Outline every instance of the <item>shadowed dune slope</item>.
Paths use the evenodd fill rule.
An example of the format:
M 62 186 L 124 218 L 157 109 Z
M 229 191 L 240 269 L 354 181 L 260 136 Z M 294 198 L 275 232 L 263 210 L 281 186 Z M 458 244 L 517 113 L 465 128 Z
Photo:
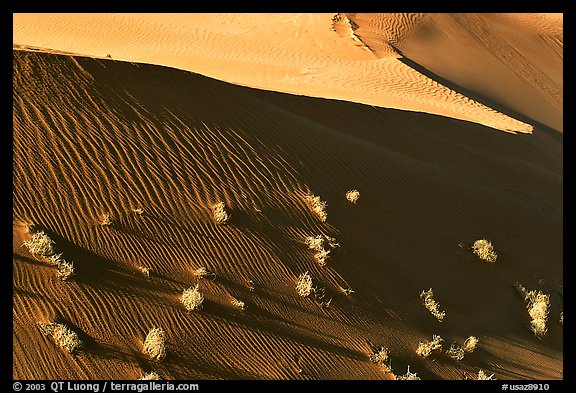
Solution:
M 562 136 L 548 128 L 536 127 L 532 134 L 513 135 L 468 122 L 438 116 L 258 90 L 232 85 L 188 72 L 165 67 L 27 51 L 13 51 L 13 192 L 14 236 L 13 283 L 13 378 L 18 379 L 135 379 L 152 370 L 169 379 L 391 379 L 409 369 L 424 379 L 460 379 L 484 369 L 500 379 L 562 379 L 562 325 L 558 323 L 562 296 Z M 75 264 L 76 276 L 67 282 L 59 281 L 55 268 L 31 255 L 21 243 L 30 238 L 26 225 L 37 224 L 56 242 L 56 249 Z M 529 318 L 524 303 L 511 285 L 515 281 L 551 294 L 549 332 L 539 341 L 528 328 Z M 435 333 L 445 338 L 445 349 L 473 334 L 480 339 L 478 349 L 458 362 L 441 352 L 425 360 L 414 353 L 419 341 L 430 340 Z M 65 353 L 39 331 L 37 322 L 64 322 L 79 334 L 86 346 L 75 355 Z M 167 357 L 157 364 L 141 353 L 143 338 L 152 327 L 163 327 L 167 336 Z M 334 237 L 340 246 L 332 251 L 325 267 L 318 265 L 303 239 L 320 234 Z M 297 277 L 308 270 L 317 288 L 324 288 L 330 307 L 321 306 L 317 299 L 298 297 L 295 287 Z M 484 237 L 492 241 L 498 254 L 497 263 L 487 265 L 459 246 Z M 187 312 L 179 301 L 183 290 L 198 283 L 205 297 L 203 311 Z M 431 287 L 446 316 L 441 324 L 421 305 L 419 293 Z M 369 361 L 372 345 L 389 347 L 393 374 Z M 321 222 L 305 203 L 306 192 L 317 195 L 327 202 L 327 222 Z M 232 218 L 226 225 L 217 225 L 212 218 L 211 205 L 223 200 Z M 198 279 L 192 272 L 203 266 L 217 275 L 215 280 Z M 356 205 L 348 202 L 344 195 L 352 188 L 362 193 Z M 232 296 L 247 303 L 245 311 L 231 305 Z M 112 226 L 99 225 L 102 213 L 110 213 Z M 138 270 L 142 267 L 151 269 L 148 277 Z

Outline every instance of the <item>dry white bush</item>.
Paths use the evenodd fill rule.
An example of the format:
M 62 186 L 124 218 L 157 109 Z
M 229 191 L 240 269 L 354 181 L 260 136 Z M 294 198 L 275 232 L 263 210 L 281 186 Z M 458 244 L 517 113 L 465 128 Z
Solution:
M 314 249 L 314 250 L 323 248 L 324 239 L 321 234 L 316 236 L 310 236 L 306 237 L 305 242 L 310 249 Z
M 62 259 L 60 263 L 58 265 L 58 275 L 61 280 L 65 281 L 69 278 L 73 276 L 75 271 L 74 267 L 72 263 Z
M 540 338 L 540 337 L 545 335 L 547 331 L 547 320 L 549 312 L 550 302 L 550 295 L 536 290 L 528 291 L 519 283 L 515 283 L 514 286 L 523 297 L 527 304 L 528 313 L 532 319 L 530 323 L 530 328 L 535 335 Z
M 206 278 L 210 275 L 209 274 L 208 270 L 204 267 L 201 267 L 193 271 L 193 274 L 199 278 L 201 279 Z
M 442 344 L 441 344 L 444 340 L 438 335 L 433 335 L 433 340 L 429 342 L 419 342 L 418 349 L 417 347 L 416 353 L 420 356 L 424 357 L 428 357 L 434 350 L 441 351 L 442 349 Z
M 160 361 L 164 359 L 166 355 L 166 339 L 164 330 L 161 328 L 152 328 L 147 335 L 143 345 L 143 353 L 148 356 L 152 359 L 156 361 Z
M 496 379 L 492 377 L 494 377 L 494 374 L 492 374 L 488 376 L 483 370 L 479 370 L 477 378 L 477 380 L 492 380 Z
M 58 254 L 54 254 L 49 256 L 48 259 L 48 264 L 52 266 L 58 266 L 61 262 L 63 260 L 62 253 Z
M 27 247 L 30 253 L 36 256 L 37 255 L 44 257 L 48 257 L 54 254 L 54 247 L 55 243 L 44 231 L 40 231 L 35 233 L 31 239 L 22 243 L 22 245 Z
M 383 367 L 386 372 L 391 372 L 391 369 L 389 353 L 389 349 L 384 347 L 374 348 L 373 353 L 369 356 L 370 361 L 379 365 Z
M 210 271 L 204 267 L 200 267 L 192 272 L 194 275 L 200 279 L 209 279 L 213 280 L 216 278 L 216 274 Z
M 547 332 L 547 320 L 549 311 L 550 303 L 549 299 L 550 295 L 542 293 L 541 291 L 530 291 L 527 301 L 528 301 L 527 309 L 530 316 L 532 318 L 531 323 L 531 329 L 537 337 L 544 336 Z
M 463 350 L 468 353 L 472 353 L 477 347 L 477 346 L 479 339 L 474 336 L 470 336 L 464 341 Z
M 224 202 L 220 201 L 212 206 L 212 211 L 214 219 L 217 224 L 225 224 L 229 221 L 230 217 L 230 216 L 226 210 L 226 206 L 225 206 Z
M 487 262 L 492 263 L 496 261 L 497 257 L 491 242 L 485 239 L 481 239 L 475 241 L 472 247 L 473 252 L 481 259 Z
M 342 288 L 342 292 L 347 296 L 348 296 L 355 292 L 352 288 Z
M 407 369 L 407 373 L 403 375 L 396 376 L 396 379 L 399 380 L 421 380 L 421 378 L 416 375 L 418 374 L 414 373 L 411 373 L 409 369 L 410 366 L 408 366 Z
M 111 215 L 108 213 L 102 213 L 101 218 L 100 225 L 103 226 L 108 226 L 112 225 L 113 221 Z
M 143 274 L 148 277 L 150 276 L 151 269 L 147 267 L 141 266 L 137 266 L 137 269 Z
M 325 243 L 328 243 L 329 247 L 332 248 L 339 247 L 339 245 L 334 238 L 328 236 L 319 235 L 315 236 L 310 236 L 306 237 L 305 242 L 310 249 L 316 251 L 314 257 L 320 266 L 325 266 L 329 257 L 331 250 L 325 249 Z
M 162 379 L 159 374 L 158 374 L 155 372 L 147 372 L 149 373 L 145 373 L 140 379 L 141 380 L 162 380 Z
M 441 323 L 445 315 L 445 311 L 440 311 L 440 305 L 434 300 L 433 296 L 434 296 L 432 288 L 427 291 L 422 291 L 420 295 L 424 305 L 434 317 L 436 317 Z
M 449 356 L 458 361 L 462 360 L 464 357 L 465 353 L 463 349 L 458 345 L 454 342 L 451 346 L 446 352 Z
M 324 200 L 323 202 L 320 197 L 312 194 L 308 194 L 305 199 L 307 203 L 311 209 L 319 218 L 324 223 L 327 219 L 327 214 L 326 210 L 327 204 Z
M 355 190 L 351 190 L 346 193 L 346 199 L 351 202 L 351 203 L 356 204 L 357 200 L 359 199 L 360 195 L 359 191 Z
M 231 302 L 232 305 L 242 310 L 244 310 L 247 308 L 246 303 L 234 297 L 232 297 Z
M 57 345 L 66 350 L 70 353 L 72 353 L 76 350 L 81 348 L 83 344 L 78 335 L 68 327 L 66 325 L 58 323 L 40 323 L 40 328 L 42 332 L 46 335 L 51 336 Z
M 58 271 L 58 275 L 61 280 L 65 281 L 69 278 L 74 275 L 74 267 L 72 262 L 67 261 L 62 257 L 62 253 L 58 254 L 55 254 L 48 257 L 48 264 L 53 266 L 57 266 Z
M 204 298 L 203 294 L 199 291 L 199 287 L 198 283 L 195 287 L 191 287 L 183 291 L 181 301 L 187 310 L 190 311 L 202 310 Z
M 306 297 L 310 295 L 312 291 L 312 285 L 313 287 L 312 278 L 307 271 L 304 273 L 300 274 L 296 285 L 296 289 L 300 297 Z

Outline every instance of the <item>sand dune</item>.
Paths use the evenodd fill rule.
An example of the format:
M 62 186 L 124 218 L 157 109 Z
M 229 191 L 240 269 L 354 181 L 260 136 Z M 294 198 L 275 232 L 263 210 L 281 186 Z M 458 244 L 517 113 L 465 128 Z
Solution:
M 561 95 L 558 90 L 558 75 L 561 81 L 561 55 L 541 63 L 524 50 L 535 42 L 547 52 L 561 48 L 561 36 L 558 44 L 557 22 L 539 21 L 539 34 L 527 38 L 520 36 L 532 22 L 530 16 L 519 16 L 506 21 L 507 28 L 492 29 L 488 44 L 482 35 L 474 36 L 473 46 L 466 39 L 475 32 L 476 16 L 451 16 L 446 25 L 449 29 L 457 21 L 459 30 L 470 30 L 469 35 L 459 36 L 450 41 L 443 38 L 443 27 L 432 26 L 434 47 L 422 54 L 421 45 L 427 45 L 428 37 L 422 38 L 432 28 L 422 28 L 434 23 L 444 23 L 443 18 L 416 14 L 387 14 L 376 16 L 365 14 L 215 14 L 14 14 L 13 42 L 18 45 L 38 47 L 98 57 L 111 56 L 115 60 L 163 65 L 191 71 L 240 85 L 301 95 L 350 101 L 382 107 L 429 113 L 470 121 L 505 131 L 528 133 L 533 129 L 532 118 L 554 128 L 561 128 Z M 404 61 L 397 48 L 432 71 L 456 84 L 448 86 L 430 73 L 425 73 Z M 500 55 L 512 56 L 520 62 L 507 68 L 496 62 Z M 536 99 L 527 98 L 528 87 L 535 76 L 539 79 Z M 494 102 L 487 102 L 473 98 L 457 84 L 483 94 Z M 554 74 L 553 81 L 540 77 L 551 69 Z M 522 119 L 510 114 L 512 109 L 527 117 Z M 491 71 L 487 72 L 481 67 L 486 61 Z M 498 17 L 477 17 L 490 22 Z M 510 51 L 519 42 L 523 45 L 518 50 Z M 483 44 L 491 45 L 496 51 L 487 50 Z M 504 80 L 507 88 L 497 90 Z M 516 41 L 508 45 L 509 35 Z M 521 25 L 520 33 L 513 29 Z M 467 68 L 469 60 L 475 66 Z M 458 54 L 465 49 L 465 57 Z
M 270 20 L 270 36 L 279 43 L 277 56 L 265 68 L 255 53 L 263 47 L 248 18 L 240 16 L 247 30 L 229 39 L 245 39 L 246 48 L 225 61 L 219 39 L 238 29 L 232 15 L 220 20 L 218 35 L 205 16 L 188 25 L 196 33 L 182 47 L 172 46 L 184 24 L 168 29 L 168 15 L 157 17 L 104 15 L 94 20 L 78 14 L 78 24 L 67 25 L 60 16 L 60 30 L 47 31 L 43 42 L 20 41 L 75 53 L 94 45 L 88 54 L 167 64 L 187 58 L 192 42 L 212 56 L 187 59 L 202 72 L 219 63 L 229 79 L 259 65 L 271 72 L 246 75 L 269 82 L 292 67 L 287 56 L 334 61 L 336 69 L 322 70 L 323 76 L 335 72 L 329 95 L 339 85 L 351 102 L 359 96 L 389 94 L 382 100 L 414 101 L 418 110 L 428 106 L 443 116 L 253 89 L 162 66 L 35 51 L 15 50 L 13 64 L 13 203 L 14 225 L 13 295 L 13 378 L 18 379 L 136 379 L 153 369 L 166 379 L 393 379 L 408 369 L 423 379 L 461 379 L 485 370 L 499 379 L 563 379 L 563 327 L 558 321 L 562 305 L 562 134 L 536 123 L 532 134 L 508 134 L 474 122 L 506 129 L 514 121 L 404 67 L 395 55 L 381 58 L 330 31 L 331 18 L 294 15 L 294 34 L 313 35 L 299 18 L 327 27 L 326 37 L 358 49 L 343 52 L 353 58 L 333 58 L 333 51 L 302 48 Z M 59 252 L 75 263 L 76 277 L 65 282 L 58 279 L 55 268 L 20 245 L 31 237 L 25 228 L 34 223 L 54 239 Z M 524 302 L 511 285 L 515 281 L 550 294 L 549 332 L 540 340 L 528 329 L 529 319 Z M 426 359 L 416 355 L 417 344 L 439 334 L 445 339 L 444 351 L 472 334 L 480 339 L 478 349 L 457 362 L 443 352 Z M 75 356 L 64 352 L 38 330 L 38 322 L 67 323 L 86 344 Z M 146 332 L 157 325 L 167 332 L 167 358 L 157 364 L 141 353 Z M 335 248 L 326 266 L 318 266 L 304 238 L 321 234 L 335 238 L 341 247 Z M 312 297 L 298 297 L 295 287 L 298 276 L 307 271 L 332 300 L 328 308 Z M 492 241 L 498 254 L 498 262 L 488 265 L 458 246 L 484 237 Z M 183 290 L 198 283 L 206 299 L 203 311 L 187 312 L 179 300 Z M 423 307 L 418 294 L 430 287 L 447 315 L 441 324 Z M 311 192 L 328 203 L 326 223 L 318 220 L 304 199 Z M 369 361 L 374 345 L 390 349 L 392 373 Z M 210 207 L 218 201 L 224 201 L 232 219 L 226 225 L 215 224 Z M 203 266 L 216 274 L 216 280 L 198 279 L 192 272 Z M 315 74 L 292 69 L 313 92 Z M 117 43 L 90 34 L 92 26 L 118 37 Z M 337 71 L 339 62 L 360 66 L 345 78 Z M 356 205 L 344 199 L 351 188 L 362 193 Z M 137 33 L 143 38 L 121 53 L 125 40 Z M 70 41 L 76 26 L 82 26 L 88 35 Z M 15 40 L 26 31 L 15 15 Z M 245 311 L 231 305 L 232 296 L 248 304 Z M 111 214 L 112 226 L 100 226 L 103 212 Z M 140 47 L 152 31 L 158 38 L 147 47 Z M 397 88 L 381 82 L 397 76 Z M 249 52 L 243 67 L 236 55 Z M 472 122 L 451 118 L 478 117 Z M 57 47 L 66 36 L 70 45 Z M 47 14 L 36 21 L 53 21 Z M 149 277 L 140 268 L 151 268 Z
M 410 15 L 366 14 L 350 15 L 358 27 L 356 33 L 379 57 L 387 57 L 389 52 L 387 47 L 382 48 L 382 42 L 390 42 L 406 57 L 432 72 L 482 97 L 483 101 L 489 99 L 494 109 L 506 111 L 503 107 L 535 120 L 559 131 L 563 131 L 563 21 L 562 14 L 439 14 Z M 396 26 L 393 36 L 383 26 Z

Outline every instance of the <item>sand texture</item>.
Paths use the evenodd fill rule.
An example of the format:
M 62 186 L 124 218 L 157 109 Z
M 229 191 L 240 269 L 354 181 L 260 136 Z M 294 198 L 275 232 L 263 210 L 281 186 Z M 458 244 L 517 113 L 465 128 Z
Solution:
M 563 299 L 563 155 L 561 70 L 562 60 L 562 22 L 555 15 L 417 15 L 331 14 L 153 15 L 15 14 L 14 19 L 13 90 L 13 379 L 136 379 L 153 370 L 166 379 L 394 379 L 410 370 L 423 379 L 476 379 L 480 368 L 498 379 L 563 379 L 563 325 L 559 322 Z M 551 295 L 547 333 L 539 339 L 532 331 L 525 302 L 512 284 Z M 74 276 L 62 281 L 55 265 L 21 245 L 41 230 L 53 240 L 55 252 L 74 264 Z M 41 332 L 38 324 L 53 322 L 69 325 L 84 345 L 70 354 Z M 143 352 L 145 335 L 157 326 L 166 334 L 166 357 L 156 362 Z M 498 256 L 493 264 L 481 260 L 470 250 L 475 239 L 490 239 Z M 479 338 L 478 348 L 457 361 L 446 353 L 453 341 L 461 345 L 469 335 Z M 465 56 L 486 58 L 486 68 L 465 57 L 448 66 L 433 53 L 438 46 L 453 57 L 469 39 Z M 188 311 L 181 301 L 183 291 L 197 285 L 203 296 L 202 308 Z M 415 354 L 419 342 L 431 341 L 434 334 L 443 337 L 443 349 L 426 358 Z M 440 322 L 423 304 L 419 294 L 431 288 L 445 316 Z M 299 276 L 308 271 L 314 288 L 310 296 L 299 296 L 296 287 Z M 306 239 L 320 236 L 329 255 L 323 265 Z M 378 347 L 389 348 L 388 368 L 369 360 Z M 314 210 L 307 196 L 317 196 L 326 203 L 324 217 Z M 535 48 L 521 31 L 543 37 Z M 410 64 L 404 56 L 430 70 L 428 74 Z M 360 192 L 353 202 L 345 196 L 350 189 Z M 504 63 L 495 60 L 504 53 L 511 58 Z M 197 276 L 202 266 L 213 275 Z M 220 220 L 214 213 L 223 201 Z M 477 65 L 464 70 L 467 61 Z M 475 29 L 491 31 L 481 36 Z

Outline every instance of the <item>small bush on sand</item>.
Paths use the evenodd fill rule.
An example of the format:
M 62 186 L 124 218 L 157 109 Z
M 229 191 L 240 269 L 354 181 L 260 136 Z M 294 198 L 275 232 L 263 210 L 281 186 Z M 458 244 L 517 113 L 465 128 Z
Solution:
M 530 328 L 535 335 L 539 338 L 545 335 L 547 331 L 547 320 L 549 312 L 550 302 L 550 295 L 535 290 L 527 291 L 520 283 L 515 283 L 514 286 L 523 297 L 527 304 L 528 313 L 532 319 L 530 323 Z
M 143 353 L 148 356 L 152 359 L 156 361 L 160 361 L 164 359 L 166 355 L 166 339 L 164 330 L 161 328 L 152 328 L 149 332 L 144 342 L 143 349 Z
M 327 236 L 318 235 L 316 236 L 308 236 L 305 241 L 309 248 L 316 251 L 314 257 L 320 266 L 325 266 L 329 257 L 331 250 L 327 250 L 325 247 L 325 243 L 328 243 L 329 247 L 332 248 L 339 247 L 334 238 Z
M 216 274 L 210 271 L 204 267 L 201 267 L 193 271 L 193 274 L 200 279 L 211 279 L 212 281 L 216 279 Z
M 61 261 L 58 265 L 58 276 L 61 280 L 65 281 L 67 280 L 74 275 L 75 270 L 73 265 L 72 263 L 65 260 L 61 260 Z
M 72 262 L 67 261 L 62 257 L 62 253 L 58 254 L 55 254 L 48 257 L 48 264 L 53 266 L 57 266 L 58 272 L 58 276 L 61 280 L 65 281 L 74 275 L 75 270 Z
M 480 340 L 474 336 L 470 336 L 464 341 L 463 350 L 468 353 L 472 353 L 477 347 L 478 341 Z
M 230 217 L 230 216 L 226 210 L 226 206 L 225 206 L 224 202 L 220 201 L 212 206 L 212 211 L 214 219 L 217 224 L 225 224 L 229 221 Z
M 48 257 L 54 254 L 54 247 L 55 243 L 44 231 L 40 231 L 35 233 L 31 239 L 27 241 L 25 241 L 22 245 L 27 247 L 30 253 L 35 256 Z
M 145 373 L 140 379 L 141 380 L 162 380 L 162 379 L 159 374 L 158 374 L 155 372 L 147 372 L 149 373 Z
M 203 306 L 204 296 L 199 290 L 199 286 L 198 283 L 195 287 L 191 287 L 183 291 L 181 300 L 185 307 L 189 311 L 196 311 L 202 310 Z
M 242 310 L 244 310 L 247 308 L 246 303 L 234 297 L 232 297 L 231 302 L 232 305 Z
M 408 366 L 407 369 L 407 373 L 403 375 L 397 376 L 396 377 L 397 380 L 421 380 L 421 378 L 416 375 L 418 374 L 414 373 L 411 373 L 409 369 L 410 366 Z
M 113 224 L 113 220 L 110 214 L 111 213 L 102 213 L 101 218 L 100 225 L 103 226 L 110 226 Z
M 63 260 L 62 253 L 58 253 L 60 254 L 55 254 L 51 255 L 47 258 L 48 260 L 48 264 L 52 266 L 58 266 L 61 262 Z
M 304 273 L 300 274 L 296 285 L 296 289 L 300 297 L 306 297 L 310 295 L 312 291 L 312 285 L 313 287 L 312 278 L 307 271 Z
M 464 357 L 465 353 L 463 349 L 457 344 L 454 341 L 451 346 L 446 352 L 449 356 L 458 361 L 462 360 Z
M 416 351 L 418 355 L 426 358 L 434 351 L 442 351 L 442 342 L 444 341 L 441 337 L 437 335 L 433 335 L 433 340 L 429 342 L 420 342 Z
M 52 337 L 56 344 L 70 353 L 72 353 L 83 346 L 83 344 L 78 335 L 65 325 L 58 323 L 40 323 L 40 330 L 46 335 Z
M 383 367 L 386 372 L 391 372 L 391 368 L 390 361 L 389 352 L 388 348 L 382 347 L 376 347 L 373 351 L 369 358 L 371 362 L 375 363 Z
M 326 210 L 327 204 L 324 200 L 323 202 L 320 197 L 312 194 L 308 194 L 305 199 L 310 208 L 313 212 L 313 213 L 317 215 L 322 222 L 325 222 L 327 219 L 327 214 Z
M 141 266 L 137 266 L 137 269 L 143 274 L 148 277 L 150 276 L 151 269 L 147 267 Z
M 481 259 L 487 262 L 492 263 L 496 261 L 497 257 L 491 242 L 485 239 L 481 239 L 475 241 L 472 247 L 473 252 Z
M 494 377 L 494 374 L 489 375 L 482 370 L 479 370 L 477 378 L 477 380 L 492 380 L 496 379 L 492 377 Z
M 424 305 L 430 312 L 433 316 L 441 322 L 445 315 L 445 311 L 440 311 L 440 305 L 434 300 L 433 296 L 434 296 L 432 288 L 427 291 L 422 291 L 420 295 Z
M 356 204 L 357 200 L 359 199 L 360 195 L 359 191 L 355 190 L 351 190 L 346 193 L 346 199 L 351 202 L 351 203 Z

